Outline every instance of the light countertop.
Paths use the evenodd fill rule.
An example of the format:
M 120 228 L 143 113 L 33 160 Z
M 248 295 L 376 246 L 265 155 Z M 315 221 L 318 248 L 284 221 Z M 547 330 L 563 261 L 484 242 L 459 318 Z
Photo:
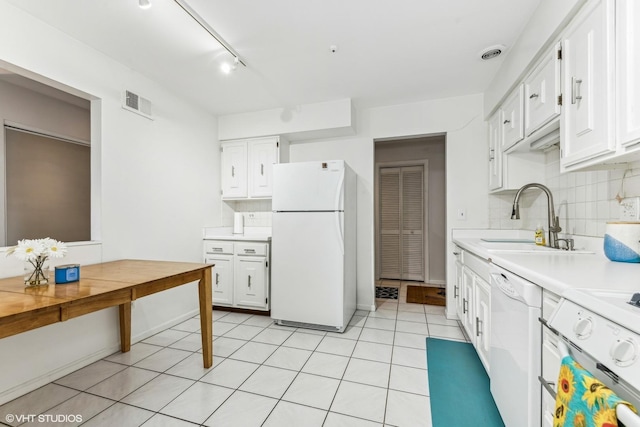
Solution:
M 556 250 L 532 250 L 528 252 L 511 252 L 494 250 L 502 244 L 483 242 L 479 236 L 469 237 L 458 237 L 454 235 L 453 243 L 483 258 L 556 294 L 562 295 L 570 289 L 605 290 L 614 290 L 634 292 L 640 291 L 640 283 L 638 279 L 640 272 L 640 264 L 614 262 L 607 259 L 603 252 L 592 246 L 584 248 L 578 245 L 584 251 L 576 253 Z M 513 243 L 501 243 L 507 247 Z M 518 242 L 521 248 L 527 244 Z M 586 254 L 586 250 L 595 252 Z
M 244 227 L 244 234 L 233 234 L 233 227 L 214 227 L 212 228 L 205 228 L 203 231 L 203 240 L 217 240 L 240 241 L 246 241 L 271 242 L 271 227 Z

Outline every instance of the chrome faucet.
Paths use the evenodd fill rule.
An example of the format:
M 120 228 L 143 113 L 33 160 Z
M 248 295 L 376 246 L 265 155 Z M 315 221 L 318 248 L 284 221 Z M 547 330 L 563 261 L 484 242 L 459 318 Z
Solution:
M 545 186 L 538 183 L 532 183 L 522 186 L 516 193 L 513 204 L 511 219 L 520 219 L 519 208 L 519 200 L 522 192 L 530 188 L 538 188 L 546 193 L 548 204 L 548 236 L 549 234 L 548 244 L 550 247 L 558 249 L 559 248 L 558 233 L 562 230 L 559 224 L 559 217 L 555 215 L 552 192 Z

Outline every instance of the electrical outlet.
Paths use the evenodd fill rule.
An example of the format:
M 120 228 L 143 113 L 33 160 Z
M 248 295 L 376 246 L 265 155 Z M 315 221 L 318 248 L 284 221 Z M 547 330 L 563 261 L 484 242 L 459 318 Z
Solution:
M 620 221 L 638 221 L 640 218 L 640 197 L 624 198 L 620 203 Z

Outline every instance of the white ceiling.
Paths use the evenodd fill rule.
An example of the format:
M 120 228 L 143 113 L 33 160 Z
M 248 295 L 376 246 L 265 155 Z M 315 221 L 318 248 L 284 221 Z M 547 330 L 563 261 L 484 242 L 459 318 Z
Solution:
M 502 63 L 504 56 L 488 61 L 479 60 L 479 53 L 488 46 L 502 44 L 511 47 L 541 0 L 187 0 L 188 4 L 202 16 L 240 55 L 247 67 L 240 66 L 230 76 L 219 72 L 219 63 L 231 56 L 172 0 L 152 0 L 153 6 L 147 10 L 140 9 L 136 0 L 6 0 L 14 5 L 145 75 L 216 114 L 224 114 L 351 98 L 357 107 L 388 105 L 483 92 Z M 331 54 L 330 45 L 338 45 L 338 51 Z

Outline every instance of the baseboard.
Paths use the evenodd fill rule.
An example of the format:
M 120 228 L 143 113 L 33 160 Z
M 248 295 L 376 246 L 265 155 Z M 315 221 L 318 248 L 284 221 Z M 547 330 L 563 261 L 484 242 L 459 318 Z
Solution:
M 36 389 L 52 382 L 117 352 L 120 348 L 120 343 L 116 343 L 112 345 L 85 356 L 30 380 L 10 389 L 0 392 L 0 405 L 26 394 Z M 134 344 L 160 332 L 185 321 L 200 313 L 198 308 L 185 314 L 136 335 L 131 337 L 131 343 Z
M 134 344 L 145 339 L 150 337 L 164 330 L 168 329 L 189 319 L 200 313 L 198 308 L 183 315 L 179 316 L 160 325 L 147 330 L 136 335 L 131 337 L 131 343 Z
M 453 307 L 453 310 L 448 310 L 448 308 L 445 312 L 445 317 L 449 320 L 460 320 L 455 307 Z
M 3 391 L 0 395 L 0 405 L 10 401 L 67 375 L 108 356 L 118 351 L 120 347 L 119 343 L 81 358 L 41 376 L 37 377 L 10 389 Z
M 371 305 L 361 304 L 357 304 L 356 309 L 359 310 L 374 312 L 376 311 L 376 306 L 375 304 Z

